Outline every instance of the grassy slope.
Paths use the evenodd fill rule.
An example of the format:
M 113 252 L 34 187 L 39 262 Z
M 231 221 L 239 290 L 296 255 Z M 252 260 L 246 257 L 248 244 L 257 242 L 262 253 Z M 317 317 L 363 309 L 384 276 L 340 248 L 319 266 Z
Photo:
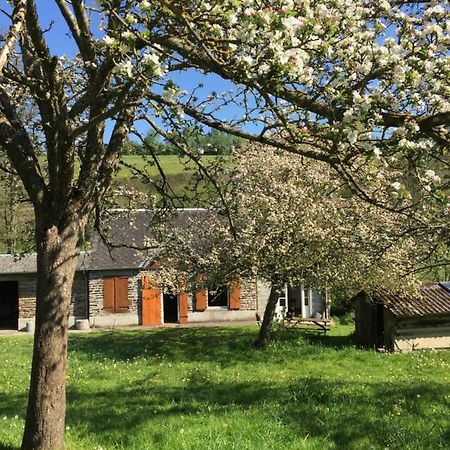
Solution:
M 409 354 L 383 354 L 358 349 L 350 344 L 350 326 L 338 326 L 325 338 L 292 330 L 278 334 L 276 342 L 264 353 L 250 346 L 257 328 L 165 329 L 72 335 L 70 339 L 68 385 L 67 444 L 69 449 L 318 449 L 449 449 L 450 434 L 450 351 L 425 351 Z M 14 448 L 19 445 L 26 402 L 27 373 L 31 354 L 31 338 L 20 336 L 0 338 L 0 444 L 0 448 Z
M 178 156 L 172 155 L 162 155 L 158 157 L 159 162 L 165 173 L 169 177 L 176 176 L 182 174 L 185 168 L 192 172 L 196 168 L 195 163 L 191 162 L 185 166 Z M 146 169 L 151 177 L 159 174 L 155 165 L 149 165 L 140 155 L 126 155 L 121 158 L 127 164 L 133 165 L 142 170 Z M 131 170 L 122 166 L 117 176 L 119 179 L 131 176 Z M 215 156 L 202 156 L 202 162 L 206 164 L 217 159 Z

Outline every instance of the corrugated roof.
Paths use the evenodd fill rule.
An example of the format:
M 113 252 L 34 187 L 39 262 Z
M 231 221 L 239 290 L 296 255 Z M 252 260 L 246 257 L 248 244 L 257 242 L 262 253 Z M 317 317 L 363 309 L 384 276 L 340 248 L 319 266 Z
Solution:
M 382 304 L 396 316 L 403 316 L 408 317 L 450 314 L 450 293 L 445 287 L 438 283 L 426 283 L 421 288 L 421 293 L 415 296 L 384 291 L 380 291 L 369 293 L 365 293 L 366 299 L 369 303 Z

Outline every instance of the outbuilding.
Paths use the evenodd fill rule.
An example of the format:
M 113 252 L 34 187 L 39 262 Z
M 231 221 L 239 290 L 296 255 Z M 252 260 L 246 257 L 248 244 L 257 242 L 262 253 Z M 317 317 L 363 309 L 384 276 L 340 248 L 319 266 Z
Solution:
M 373 348 L 384 348 L 391 351 L 407 351 L 430 348 L 450 348 L 450 282 L 439 282 L 423 284 L 418 295 L 412 295 L 384 291 L 368 292 L 362 291 L 351 299 L 355 307 L 356 340 L 360 345 Z

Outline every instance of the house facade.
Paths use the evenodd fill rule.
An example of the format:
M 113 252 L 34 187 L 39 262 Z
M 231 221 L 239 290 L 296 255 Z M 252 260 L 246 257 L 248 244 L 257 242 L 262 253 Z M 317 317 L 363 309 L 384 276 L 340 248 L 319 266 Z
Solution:
M 169 323 L 177 323 L 237 321 L 254 320 L 256 311 L 263 313 L 269 293 L 270 287 L 264 282 L 253 280 L 244 280 L 214 291 L 206 289 L 193 293 L 184 292 L 166 293 L 157 287 L 150 287 L 148 280 L 157 277 L 157 271 L 135 269 L 101 270 L 92 270 L 78 269 L 75 275 L 69 317 L 69 326 L 74 327 L 77 320 L 88 319 L 91 327 L 109 327 L 133 325 L 156 326 Z M 0 328 L 24 330 L 34 324 L 36 301 L 36 271 L 32 264 L 27 268 L 18 260 L 9 255 L 0 255 L 0 270 L 7 266 L 11 270 L 0 273 Z M 28 255 L 28 262 L 33 261 L 35 255 Z
M 147 253 L 136 249 L 142 242 L 148 227 L 148 213 L 144 211 L 136 211 L 132 226 L 127 215 L 120 215 L 110 221 L 107 241 L 117 244 L 110 248 L 98 234 L 91 236 L 91 248 L 80 255 L 79 261 L 74 281 L 68 326 L 74 326 L 77 320 L 88 319 L 91 327 L 108 327 L 133 325 L 156 326 L 169 323 L 210 322 L 254 320 L 256 311 L 263 314 L 271 287 L 263 281 L 246 279 L 212 289 L 205 289 L 192 293 L 183 291 L 170 293 L 165 292 L 157 286 L 158 270 Z M 17 259 L 11 255 L 0 255 L 0 327 L 23 330 L 34 323 L 36 300 L 36 254 L 31 254 Z M 182 210 L 183 219 L 197 215 L 199 210 Z
M 91 236 L 90 249 L 80 255 L 74 281 L 68 326 L 74 326 L 77 320 L 88 319 L 91 327 L 108 327 L 134 325 L 155 326 L 171 323 L 184 324 L 188 323 L 240 321 L 255 320 L 255 313 L 263 314 L 270 294 L 270 284 L 260 279 L 237 280 L 229 284 L 192 292 L 164 292 L 158 284 L 158 269 L 151 254 L 138 250 L 148 232 L 149 211 L 139 210 L 133 213 L 132 224 L 128 214 L 119 214 L 109 222 L 107 240 L 112 246 L 106 244 L 104 237 L 95 233 Z M 34 323 L 36 299 L 36 255 L 28 255 L 18 259 L 10 255 L 0 255 L 0 326 L 23 330 Z M 277 314 L 284 316 L 288 310 L 304 317 L 311 317 L 318 313 L 328 314 L 324 295 L 305 287 L 291 288 L 286 287 L 285 295 L 278 300 Z M 179 212 L 180 221 L 201 219 L 204 210 L 185 209 Z

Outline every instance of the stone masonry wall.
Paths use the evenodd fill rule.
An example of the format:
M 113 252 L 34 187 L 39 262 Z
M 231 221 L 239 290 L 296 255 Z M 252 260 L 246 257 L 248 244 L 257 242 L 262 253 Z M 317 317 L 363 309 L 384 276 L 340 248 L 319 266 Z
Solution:
M 88 286 L 86 276 L 84 273 L 77 273 L 75 276 L 72 291 L 72 296 L 69 315 L 74 316 L 77 318 L 88 318 L 88 294 L 87 290 Z
M 16 281 L 18 282 L 19 316 L 20 319 L 30 319 L 35 317 L 36 303 L 36 292 L 37 280 L 35 274 L 18 274 L 14 275 L 2 276 L 0 280 Z M 85 275 L 82 273 L 76 273 L 73 286 L 72 298 L 70 305 L 69 315 L 79 318 L 87 318 L 87 285 Z
M 241 305 L 240 310 L 255 310 L 257 301 L 256 298 L 256 284 L 254 280 L 243 280 L 241 283 Z
M 108 277 L 119 276 L 128 278 L 128 297 L 130 304 L 128 313 L 137 313 L 141 311 L 140 291 L 141 293 L 140 282 L 142 272 L 137 273 L 133 271 L 96 271 L 89 274 L 89 309 L 90 317 L 100 316 L 114 314 L 114 313 L 105 312 L 103 309 L 103 278 Z
M 19 318 L 32 318 L 35 316 L 36 302 L 36 275 L 24 275 L 15 277 L 14 281 L 18 281 L 19 309 Z

